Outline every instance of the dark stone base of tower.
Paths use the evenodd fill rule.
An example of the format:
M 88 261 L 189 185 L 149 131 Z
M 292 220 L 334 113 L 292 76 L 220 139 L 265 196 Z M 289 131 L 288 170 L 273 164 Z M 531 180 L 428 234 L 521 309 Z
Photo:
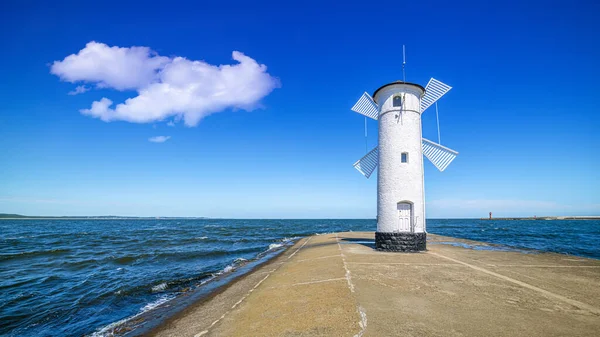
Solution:
M 375 232 L 375 245 L 377 250 L 382 251 L 407 252 L 417 252 L 426 250 L 426 233 L 399 233 L 395 232 L 391 233 L 379 232 Z

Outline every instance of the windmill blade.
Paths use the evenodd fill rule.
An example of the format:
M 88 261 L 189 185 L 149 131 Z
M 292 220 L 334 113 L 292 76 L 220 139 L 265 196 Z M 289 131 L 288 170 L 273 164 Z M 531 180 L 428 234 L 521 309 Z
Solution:
M 449 91 L 452 87 L 445 84 L 433 78 L 431 78 L 427 85 L 425 89 L 425 93 L 422 98 L 420 106 L 422 114 L 425 110 L 433 104 Z
M 455 151 L 433 142 L 422 137 L 422 145 L 423 153 L 436 167 L 440 171 L 444 171 L 451 162 L 455 159 L 458 154 L 459 153 Z
M 373 100 L 369 94 L 365 92 L 361 97 L 351 109 L 351 110 L 373 119 L 376 120 L 378 119 L 378 111 L 379 109 L 377 104 Z
M 369 178 L 377 166 L 378 164 L 378 147 L 376 147 L 359 160 L 353 164 L 354 168 L 355 168 L 362 174 L 367 178 Z

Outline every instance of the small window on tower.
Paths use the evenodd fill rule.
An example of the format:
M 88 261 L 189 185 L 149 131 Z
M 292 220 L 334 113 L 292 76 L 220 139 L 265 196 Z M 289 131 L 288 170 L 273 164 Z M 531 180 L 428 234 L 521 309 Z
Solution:
M 404 152 L 406 153 L 402 153 L 401 156 L 401 162 L 404 163 L 408 163 L 408 153 Z
M 399 95 L 393 97 L 393 107 L 402 107 L 402 97 Z

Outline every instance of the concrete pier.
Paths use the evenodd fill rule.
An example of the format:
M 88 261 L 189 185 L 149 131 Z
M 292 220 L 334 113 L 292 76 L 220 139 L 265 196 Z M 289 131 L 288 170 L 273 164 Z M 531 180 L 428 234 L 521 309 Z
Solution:
M 204 301 L 189 308 L 150 333 L 155 336 L 534 336 L 597 336 L 600 329 L 600 261 L 560 254 L 489 250 L 491 246 L 483 243 L 428 234 L 428 251 L 419 253 L 388 253 L 374 250 L 374 232 L 353 232 L 314 236 L 303 239 L 278 257 Z

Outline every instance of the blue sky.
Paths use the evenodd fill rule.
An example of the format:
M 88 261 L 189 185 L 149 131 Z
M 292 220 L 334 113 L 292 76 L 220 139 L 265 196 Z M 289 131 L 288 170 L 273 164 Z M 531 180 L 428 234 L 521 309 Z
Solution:
M 48 5 L 31 1 L 3 1 L 0 6 L 2 98 L 0 105 L 0 212 L 36 215 L 97 215 L 198 216 L 244 218 L 370 218 L 376 215 L 376 177 L 367 180 L 350 166 L 364 154 L 363 118 L 349 109 L 365 90 L 371 93 L 381 85 L 401 78 L 402 44 L 407 46 L 407 80 L 425 85 L 432 76 L 454 87 L 440 102 L 441 143 L 461 153 L 444 173 L 425 163 L 427 217 L 482 217 L 492 210 L 495 216 L 600 215 L 599 133 L 600 43 L 600 5 L 591 1 L 538 2 L 431 2 L 345 3 L 320 1 L 311 3 L 253 2 L 151 4 L 121 1 L 99 5 L 77 2 Z M 272 85 L 253 107 L 228 106 L 190 126 L 176 118 L 140 123 L 117 120 L 107 122 L 79 112 L 107 96 L 115 105 L 138 95 L 134 89 L 101 88 L 93 81 L 72 83 L 51 72 L 52 64 L 84 49 L 90 41 L 126 48 L 142 45 L 171 60 L 177 55 L 211 65 L 236 64 L 231 53 L 238 50 L 265 67 Z M 424 137 L 437 140 L 434 109 L 423 114 Z M 376 121 L 369 121 L 369 148 L 376 144 Z M 67 94 L 82 84 L 89 91 L 76 95 Z M 149 142 L 155 136 L 170 136 L 164 143 Z

